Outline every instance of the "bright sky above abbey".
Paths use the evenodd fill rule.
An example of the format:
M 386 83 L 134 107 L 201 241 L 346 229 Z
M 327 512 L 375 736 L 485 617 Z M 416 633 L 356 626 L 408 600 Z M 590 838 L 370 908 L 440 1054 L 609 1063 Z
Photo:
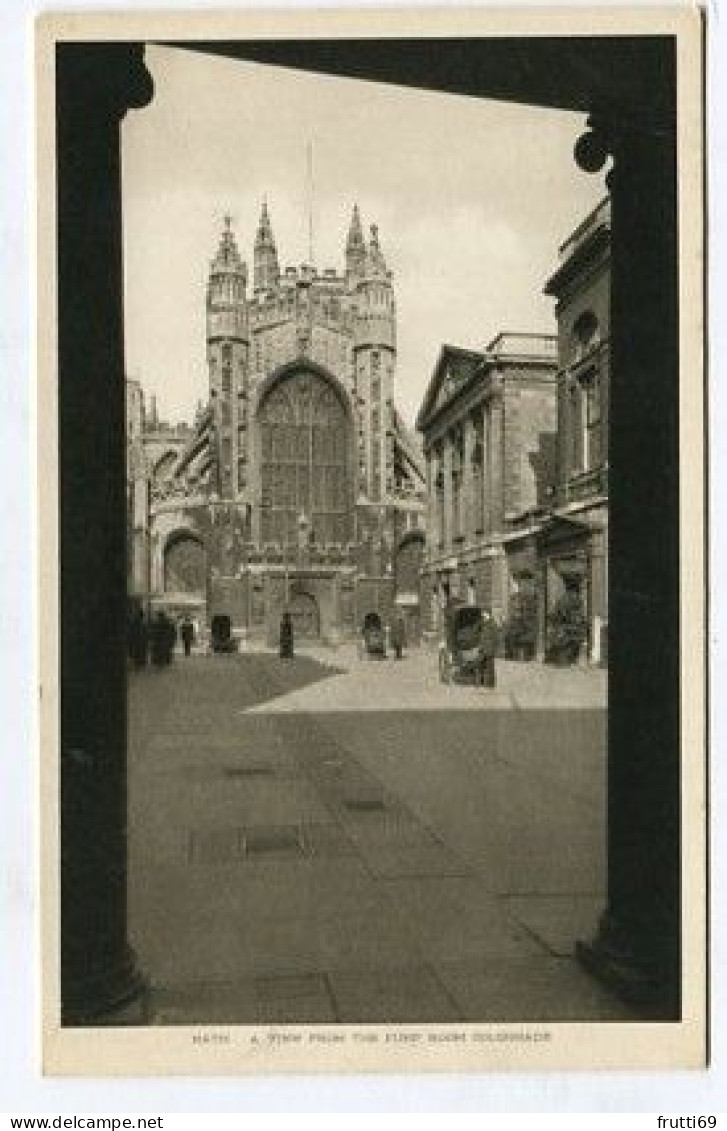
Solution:
M 308 261 L 312 234 L 316 268 L 342 270 L 352 207 L 358 200 L 366 235 L 373 220 L 395 279 L 398 314 L 397 398 L 406 419 L 412 422 L 443 340 L 479 347 L 501 328 L 553 332 L 553 303 L 540 292 L 556 261 L 558 244 L 598 199 L 599 187 L 575 167 L 571 149 L 583 123 L 579 116 L 246 64 L 166 48 L 148 47 L 146 60 L 155 80 L 155 99 L 144 111 L 127 115 L 123 130 L 127 367 L 158 400 L 161 413 L 173 419 L 190 419 L 198 399 L 207 395 L 204 299 L 208 270 L 226 214 L 234 229 L 242 257 L 252 264 L 255 234 L 264 200 L 272 220 L 281 269 Z M 470 137 L 472 145 L 452 144 L 455 137 Z

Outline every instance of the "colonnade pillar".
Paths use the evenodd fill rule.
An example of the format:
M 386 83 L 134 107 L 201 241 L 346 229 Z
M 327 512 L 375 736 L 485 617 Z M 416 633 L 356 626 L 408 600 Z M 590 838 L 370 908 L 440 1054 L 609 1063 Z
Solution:
M 443 499 L 442 518 L 442 537 L 445 553 L 451 550 L 453 542 L 453 497 L 452 484 L 453 462 L 453 448 L 451 435 L 448 433 L 443 437 L 442 444 Z
M 676 136 L 667 123 L 630 122 L 628 126 L 595 120 L 576 146 L 576 160 L 586 171 L 597 172 L 611 152 L 615 163 L 608 179 L 612 197 L 611 316 L 608 815 L 608 904 L 596 939 L 578 947 L 582 963 L 632 1001 L 651 1005 L 660 1017 L 677 1018 L 680 1012 L 680 855 L 678 391 L 679 371 L 676 163 Z
M 504 412 L 502 396 L 498 395 L 490 400 L 489 405 L 490 428 L 489 433 L 489 464 L 490 486 L 489 501 L 490 499 L 489 514 L 490 521 L 489 530 L 490 534 L 498 534 L 502 532 L 503 518 L 503 471 L 504 463 L 503 440 L 503 420 Z
M 148 103 L 153 87 L 143 63 L 143 48 L 137 44 L 62 44 L 56 48 L 58 299 L 61 591 L 61 991 L 63 1024 L 88 1024 L 139 996 L 143 985 L 126 937 L 126 663 L 125 394 L 120 155 L 120 123 L 127 109 Z
M 462 480 L 462 501 L 464 520 L 462 524 L 462 532 L 467 543 L 474 537 L 474 533 L 478 526 L 475 515 L 476 502 L 474 491 L 473 458 L 475 442 L 475 436 L 474 423 L 469 413 L 463 423 L 464 434 Z

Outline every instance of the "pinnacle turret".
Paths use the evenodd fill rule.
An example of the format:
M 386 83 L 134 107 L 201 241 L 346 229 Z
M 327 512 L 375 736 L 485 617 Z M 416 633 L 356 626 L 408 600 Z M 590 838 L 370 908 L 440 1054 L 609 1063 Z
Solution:
M 346 261 L 346 272 L 349 277 L 361 277 L 365 271 L 366 250 L 358 205 L 354 204 L 352 216 L 347 238 L 345 255 Z
M 232 221 L 230 216 L 226 215 L 224 219 L 224 225 L 216 255 L 211 266 L 211 275 L 219 275 L 226 274 L 243 276 L 246 282 L 246 268 L 239 252 L 231 225 Z
M 264 200 L 255 241 L 254 254 L 254 290 L 270 290 L 275 288 L 279 282 L 280 275 L 277 251 L 267 206 L 268 201 Z
M 358 204 L 354 204 L 353 211 L 346 244 L 346 251 L 349 252 L 357 248 L 363 247 L 364 242 L 360 214 Z
M 386 263 L 380 248 L 378 233 L 378 225 L 372 224 L 370 227 L 370 239 L 367 260 L 368 274 L 372 276 L 385 276 L 387 273 Z
M 231 218 L 228 214 L 224 220 L 224 225 L 217 251 L 211 265 L 207 289 L 207 328 L 208 338 L 245 337 L 247 268 L 239 252 L 233 231 Z

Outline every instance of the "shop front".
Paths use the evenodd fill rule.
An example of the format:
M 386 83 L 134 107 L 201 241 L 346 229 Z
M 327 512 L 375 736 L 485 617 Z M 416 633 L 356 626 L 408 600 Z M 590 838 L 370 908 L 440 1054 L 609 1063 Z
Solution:
M 607 661 L 607 622 L 606 529 L 600 509 L 578 520 L 555 515 L 537 537 L 538 556 L 540 560 L 539 577 L 539 635 L 542 641 L 542 653 L 546 659 L 599 663 Z

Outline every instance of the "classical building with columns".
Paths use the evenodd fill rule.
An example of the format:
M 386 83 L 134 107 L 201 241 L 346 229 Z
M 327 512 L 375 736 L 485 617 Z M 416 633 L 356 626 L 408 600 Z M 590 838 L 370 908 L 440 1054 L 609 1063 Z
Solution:
M 522 562 L 508 553 L 509 541 L 547 502 L 555 455 L 557 351 L 554 336 L 501 332 L 482 352 L 443 345 L 417 419 L 417 427 L 424 436 L 428 504 L 427 519 L 428 541 L 423 573 L 428 630 L 437 631 L 442 607 L 450 597 L 486 605 L 500 622 L 507 617 L 512 589 L 517 588 Z
M 558 458 L 552 510 L 536 538 L 541 574 L 542 605 L 546 616 L 565 592 L 579 596 L 589 629 L 583 652 L 591 662 L 606 663 L 608 651 L 608 461 L 610 364 L 611 204 L 607 196 L 583 221 L 559 248 L 559 265 L 546 284 L 545 293 L 555 298 L 558 333 Z
M 194 605 L 200 615 L 228 614 L 238 635 L 276 638 L 283 609 L 289 609 L 298 635 L 327 638 L 354 634 L 367 611 L 392 618 L 397 600 L 418 632 L 419 597 L 410 562 L 423 554 L 424 478 L 420 446 L 395 409 L 396 313 L 393 278 L 382 253 L 375 224 L 365 240 L 358 206 L 354 208 L 344 248 L 344 269 L 319 272 L 309 264 L 281 268 L 268 207 L 264 203 L 254 243 L 252 280 L 227 217 L 209 271 L 206 299 L 209 405 L 199 408 L 193 428 L 179 430 L 182 445 L 150 448 L 150 424 L 142 440 L 147 456 L 135 478 L 148 480 L 148 586 L 151 604 L 176 610 Z

